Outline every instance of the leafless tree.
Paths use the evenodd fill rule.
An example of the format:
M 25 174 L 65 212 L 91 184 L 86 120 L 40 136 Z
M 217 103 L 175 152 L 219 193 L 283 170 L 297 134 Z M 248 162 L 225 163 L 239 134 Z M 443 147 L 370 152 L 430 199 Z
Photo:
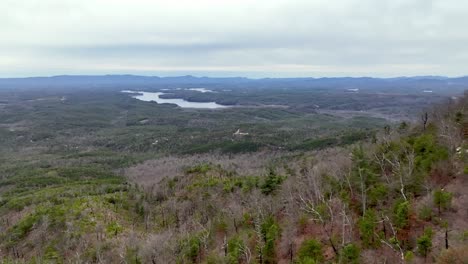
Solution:
M 161 233 L 155 234 L 150 235 L 143 244 L 142 248 L 140 249 L 140 253 L 145 263 L 159 264 L 168 263 L 175 263 L 175 250 L 176 246 L 174 242 L 177 237 L 175 233 L 171 230 L 168 230 Z
M 415 156 L 413 148 L 406 148 L 404 149 L 406 159 L 401 159 L 396 153 L 392 153 L 389 158 L 383 154 L 383 159 L 392 167 L 392 171 L 394 175 L 398 176 L 400 188 L 400 192 L 404 200 L 407 201 L 407 198 L 405 193 L 405 189 L 406 183 L 412 176 L 414 172 L 415 164 Z
M 427 111 L 423 113 L 422 112 L 421 119 L 423 125 L 423 129 L 424 131 L 426 130 L 426 126 L 428 121 L 428 113 Z
M 254 228 L 256 236 L 256 244 L 257 258 L 260 264 L 263 264 L 264 258 L 264 254 L 263 256 L 264 251 L 265 243 L 263 236 L 262 229 L 261 231 L 262 216 L 259 214 L 254 220 Z
M 335 254 L 339 254 L 337 248 L 332 239 L 332 237 L 334 230 L 335 215 L 335 211 L 333 207 L 334 203 L 339 202 L 330 195 L 327 199 L 323 194 L 319 183 L 320 179 L 320 168 L 314 167 L 311 174 L 307 179 L 308 183 L 305 187 L 306 191 L 297 193 L 301 204 L 301 209 L 310 215 L 311 215 L 313 221 L 319 223 L 335 253 Z M 327 208 L 323 210 L 319 206 Z
M 388 216 L 383 216 L 383 224 L 388 223 L 392 232 L 392 236 L 390 241 L 384 237 L 379 236 L 377 233 L 374 234 L 380 241 L 391 249 L 398 254 L 399 254 L 400 258 L 402 264 L 405 263 L 405 258 L 404 251 L 400 244 L 400 242 L 397 237 L 397 233 L 391 221 Z

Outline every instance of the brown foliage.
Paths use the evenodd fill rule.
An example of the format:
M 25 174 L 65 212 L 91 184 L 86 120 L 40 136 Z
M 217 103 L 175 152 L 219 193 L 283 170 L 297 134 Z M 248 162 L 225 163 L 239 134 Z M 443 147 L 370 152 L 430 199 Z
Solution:
M 437 264 L 464 264 L 468 263 L 468 245 L 467 245 L 455 248 L 451 248 L 442 252 L 438 258 L 437 260 Z

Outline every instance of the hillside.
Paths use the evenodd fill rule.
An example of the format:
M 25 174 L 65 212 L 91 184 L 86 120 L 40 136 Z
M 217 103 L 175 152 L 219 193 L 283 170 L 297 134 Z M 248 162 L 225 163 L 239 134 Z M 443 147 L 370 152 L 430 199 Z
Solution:
M 395 264 L 468 264 L 468 33 L 468 1 L 452 0 L 409 1 L 247 0 L 0 0 L 0 264 Z
M 309 95 L 303 99 L 302 89 L 290 91 L 290 97 L 305 104 L 301 107 L 277 108 L 249 108 L 197 111 L 138 101 L 120 93 L 99 90 L 88 93 L 53 88 L 27 93 L 4 91 L 0 108 L 0 262 L 5 263 L 360 263 L 466 263 L 468 259 L 468 144 L 466 137 L 468 94 L 449 99 L 445 97 L 402 95 L 397 102 L 381 99 L 364 104 L 369 98 L 381 98 L 375 93 L 350 96 L 346 93 Z M 372 112 L 369 105 L 377 101 L 385 105 L 374 106 L 381 114 L 403 107 L 414 110 L 409 121 L 400 117 L 397 122 L 365 115 Z M 349 116 L 306 110 L 313 104 L 317 102 L 330 111 L 345 110 Z M 259 97 L 253 103 L 278 103 L 283 99 Z M 239 128 L 250 133 L 242 137 L 233 133 Z M 179 95 L 190 96 L 190 91 Z M 248 82 L 242 78 L 235 82 Z

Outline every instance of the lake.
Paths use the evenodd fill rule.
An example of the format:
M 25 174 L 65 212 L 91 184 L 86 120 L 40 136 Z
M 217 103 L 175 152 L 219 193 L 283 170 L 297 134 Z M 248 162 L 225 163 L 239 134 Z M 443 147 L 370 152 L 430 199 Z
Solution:
M 148 92 L 138 91 L 124 90 L 123 93 L 127 93 L 134 94 L 132 97 L 139 100 L 144 101 L 153 101 L 159 103 L 157 104 L 162 104 L 166 103 L 171 104 L 175 104 L 183 108 L 187 108 L 210 109 L 214 109 L 227 108 L 228 106 L 218 104 L 214 102 L 191 102 L 184 99 L 177 98 L 169 99 L 164 98 L 160 98 L 161 95 L 167 94 L 168 93 L 156 92 Z

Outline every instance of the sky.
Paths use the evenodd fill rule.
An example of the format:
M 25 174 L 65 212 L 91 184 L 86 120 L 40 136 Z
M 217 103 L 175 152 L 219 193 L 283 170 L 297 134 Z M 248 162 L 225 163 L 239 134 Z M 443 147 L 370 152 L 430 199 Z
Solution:
M 468 1 L 462 0 L 181 0 L 0 0 L 0 77 L 46 76 L 68 74 L 131 74 L 169 76 L 184 75 L 207 76 L 242 76 L 255 78 L 268 77 L 309 77 L 364 76 L 384 77 L 430 75 L 461 76 L 468 75 Z

